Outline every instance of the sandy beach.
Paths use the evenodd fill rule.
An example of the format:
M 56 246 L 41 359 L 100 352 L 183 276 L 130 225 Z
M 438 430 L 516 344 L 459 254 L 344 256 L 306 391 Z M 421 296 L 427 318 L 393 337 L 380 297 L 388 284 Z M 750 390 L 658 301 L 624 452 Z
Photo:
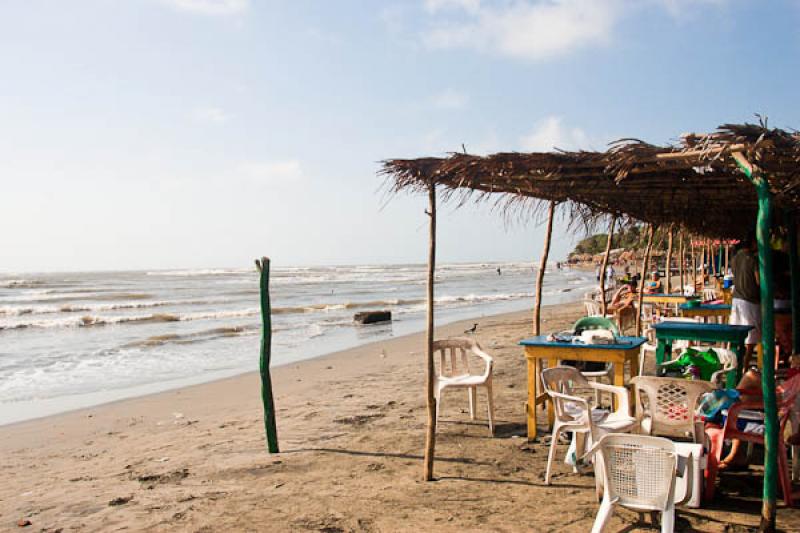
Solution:
M 495 437 L 490 439 L 485 421 L 485 396 L 478 392 L 479 421 L 469 421 L 466 398 L 457 392 L 444 395 L 435 469 L 438 482 L 421 482 L 425 413 L 422 334 L 413 334 L 273 369 L 281 453 L 270 456 L 265 450 L 258 375 L 251 374 L 22 423 L 0 427 L 0 529 L 42 531 L 114 531 L 118 530 L 193 531 L 589 531 L 596 512 L 592 477 L 575 475 L 561 462 L 551 487 L 542 482 L 546 458 L 544 439 L 529 444 L 524 437 L 525 361 L 517 342 L 531 331 L 529 312 L 479 318 L 476 337 L 496 361 L 495 385 L 498 425 Z M 722 492 L 711 509 L 680 509 L 677 524 L 681 531 L 747 531 L 758 523 L 760 479 L 744 473 L 725 477 Z M 546 308 L 543 329 L 551 332 L 567 328 L 582 311 L 577 303 Z M 788 531 L 800 531 L 800 512 L 779 507 L 778 526 Z M 618 510 L 611 530 L 639 531 L 636 513 Z M 463 321 L 438 328 L 437 337 L 458 336 L 475 321 Z

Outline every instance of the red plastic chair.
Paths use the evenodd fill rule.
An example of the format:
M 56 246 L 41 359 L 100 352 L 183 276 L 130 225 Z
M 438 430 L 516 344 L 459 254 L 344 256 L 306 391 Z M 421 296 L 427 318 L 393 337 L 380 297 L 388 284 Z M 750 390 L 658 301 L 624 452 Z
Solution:
M 729 409 L 727 418 L 723 428 L 715 424 L 706 424 L 705 431 L 710 441 L 711 448 L 709 452 L 708 465 L 705 473 L 706 477 L 706 484 L 704 495 L 705 501 L 710 501 L 714 495 L 719 463 L 721 459 L 724 440 L 732 439 L 764 445 L 764 435 L 743 432 L 738 429 L 738 420 L 740 412 L 745 409 L 763 410 L 763 400 L 738 402 Z M 785 503 L 789 507 L 793 506 L 792 488 L 786 448 L 783 436 L 786 424 L 795 405 L 795 401 L 800 391 L 800 374 L 777 386 L 779 426 L 779 447 L 778 452 L 779 480 Z M 741 390 L 742 395 L 756 396 L 761 395 L 761 391 Z

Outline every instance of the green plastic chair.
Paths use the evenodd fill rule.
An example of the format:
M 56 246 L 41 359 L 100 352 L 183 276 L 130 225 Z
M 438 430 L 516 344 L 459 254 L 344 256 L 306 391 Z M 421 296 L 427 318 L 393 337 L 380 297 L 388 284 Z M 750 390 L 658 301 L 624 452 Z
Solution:
M 618 326 L 609 318 L 598 316 L 587 316 L 576 321 L 573 327 L 574 334 L 578 335 L 586 330 L 603 329 L 610 330 L 616 336 L 620 336 L 620 332 Z

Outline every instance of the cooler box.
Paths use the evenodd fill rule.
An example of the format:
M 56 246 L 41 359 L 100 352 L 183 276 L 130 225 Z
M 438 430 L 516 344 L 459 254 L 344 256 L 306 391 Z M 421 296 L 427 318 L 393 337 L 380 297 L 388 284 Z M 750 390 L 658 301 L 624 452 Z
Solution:
M 677 506 L 681 501 L 684 506 L 692 508 L 700 508 L 704 486 L 704 471 L 707 465 L 707 459 L 702 444 L 675 442 L 675 446 L 678 456 L 678 469 L 679 477 L 676 477 L 674 500 Z M 684 502 L 688 493 L 689 499 Z

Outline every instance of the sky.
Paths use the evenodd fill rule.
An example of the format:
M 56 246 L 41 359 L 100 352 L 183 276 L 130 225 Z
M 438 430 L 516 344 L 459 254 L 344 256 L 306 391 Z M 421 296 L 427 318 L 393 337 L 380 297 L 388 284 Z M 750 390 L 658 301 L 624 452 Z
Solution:
M 426 197 L 409 195 L 387 198 L 378 172 L 381 159 L 441 155 L 466 148 L 469 153 L 563 149 L 604 149 L 609 141 L 629 136 L 660 144 L 675 141 L 682 132 L 707 132 L 724 123 L 754 121 L 756 112 L 768 116 L 772 127 L 800 127 L 796 96 L 800 79 L 800 0 L 275 0 L 2 0 L 0 14 L 0 272 L 174 268 L 249 267 L 254 257 L 271 256 L 275 265 L 425 262 L 427 253 Z M 439 216 L 438 261 L 536 260 L 542 251 L 542 216 L 508 220 L 489 207 L 443 205 Z M 580 237 L 557 218 L 551 258 L 564 258 Z

